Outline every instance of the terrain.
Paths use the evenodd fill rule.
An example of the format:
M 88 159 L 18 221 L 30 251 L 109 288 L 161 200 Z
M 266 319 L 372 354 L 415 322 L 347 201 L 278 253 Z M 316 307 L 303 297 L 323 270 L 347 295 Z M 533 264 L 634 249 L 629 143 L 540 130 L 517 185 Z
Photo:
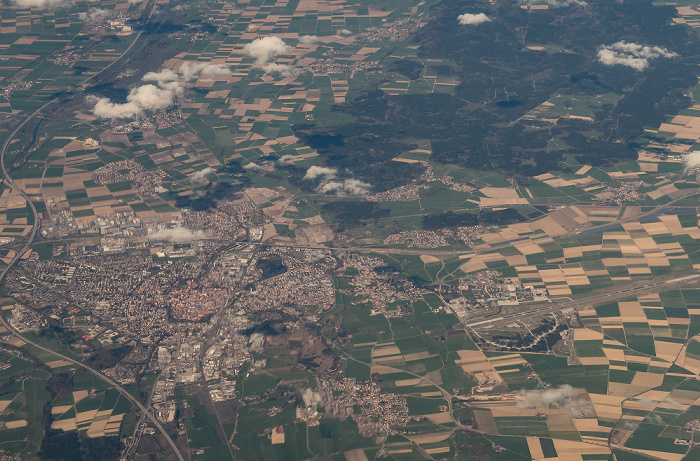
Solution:
M 700 427 L 700 229 L 698 225 L 700 188 L 699 8 L 696 2 L 622 2 L 563 0 L 379 2 L 256 0 L 232 2 L 14 0 L 0 6 L 0 283 L 0 459 L 12 459 L 441 460 L 674 460 L 697 459 Z

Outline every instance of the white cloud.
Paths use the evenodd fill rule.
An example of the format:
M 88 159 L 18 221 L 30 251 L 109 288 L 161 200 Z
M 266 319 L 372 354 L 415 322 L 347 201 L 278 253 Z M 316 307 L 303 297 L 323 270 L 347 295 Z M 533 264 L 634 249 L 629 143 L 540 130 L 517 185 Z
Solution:
M 519 397 L 521 401 L 517 404 L 521 407 L 530 408 L 541 406 L 555 408 L 564 408 L 568 410 L 573 414 L 581 413 L 592 408 L 589 400 L 582 400 L 577 398 L 579 392 L 569 385 L 563 385 L 558 388 L 550 388 L 546 390 L 521 391 Z
M 12 0 L 11 2 L 13 6 L 16 6 L 22 8 L 42 8 L 51 9 L 70 6 L 73 2 L 70 0 Z
M 215 171 L 212 167 L 207 167 L 202 170 L 197 171 L 191 176 L 190 181 L 195 182 L 205 178 L 209 175 Z
M 207 238 L 206 234 L 202 230 L 193 231 L 183 227 L 179 226 L 174 228 L 164 229 L 160 229 L 156 231 L 148 233 L 148 238 L 152 240 L 167 240 L 173 242 L 190 242 L 195 240 L 199 240 Z
M 304 390 L 302 396 L 306 407 L 320 405 L 322 403 L 322 399 L 319 393 L 314 391 L 308 388 Z
M 85 21 L 92 21 L 94 22 L 103 20 L 111 15 L 111 11 L 97 8 L 99 9 L 94 9 L 88 12 L 82 12 L 78 15 L 80 20 Z
M 168 107 L 175 103 L 176 99 L 181 98 L 185 92 L 182 80 L 186 81 L 199 75 L 208 75 L 212 77 L 222 77 L 232 74 L 227 66 L 202 62 L 195 63 L 185 62 L 180 67 L 178 72 L 168 69 L 162 69 L 157 72 L 149 72 L 142 77 L 143 82 L 155 82 L 130 89 L 127 98 L 127 103 L 123 104 L 112 103 L 108 98 L 90 98 L 89 101 L 95 104 L 93 111 L 98 117 L 111 119 L 130 118 L 141 113 L 145 110 L 156 110 Z
M 634 400 L 648 409 L 655 407 L 657 405 L 658 401 L 653 400 L 646 398 L 638 398 Z
M 346 179 L 342 181 L 322 181 L 316 191 L 323 194 L 333 193 L 340 196 L 365 195 L 369 192 L 371 185 L 357 179 Z
M 700 150 L 690 152 L 683 157 L 683 161 L 685 165 L 686 170 L 694 168 L 700 167 Z
M 318 178 L 320 176 L 330 177 L 335 178 L 337 175 L 338 170 L 334 168 L 316 166 L 312 166 L 307 169 L 307 171 L 303 179 L 308 179 L 310 180 Z
M 664 400 L 664 402 L 670 403 L 672 405 L 677 409 L 683 409 L 683 407 L 680 403 L 676 401 L 669 395 Z
M 677 53 L 673 52 L 661 47 L 655 46 L 647 46 L 629 42 L 620 41 L 608 46 L 602 46 L 597 50 L 598 61 L 605 65 L 611 66 L 616 65 L 622 65 L 641 71 L 647 68 L 649 64 L 649 60 L 659 58 L 672 58 L 678 56 Z
M 258 171 L 263 169 L 263 167 L 253 162 L 251 162 L 243 166 L 243 169 L 251 171 Z
M 291 162 L 297 158 L 296 156 L 292 155 L 282 155 L 277 161 L 277 163 L 287 163 Z
M 320 179 L 320 182 L 316 189 L 317 193 L 326 194 L 332 193 L 339 196 L 360 195 L 366 195 L 369 191 L 371 185 L 357 179 L 346 179 L 344 180 L 337 178 L 338 170 L 334 168 L 315 166 L 310 166 L 303 179 L 310 180 Z
M 342 35 L 348 36 L 353 34 L 353 32 L 351 30 L 347 29 L 342 29 L 340 32 L 341 36 Z
M 253 40 L 243 48 L 244 53 L 262 62 L 268 61 L 279 55 L 284 54 L 289 52 L 289 47 L 285 44 L 283 40 L 275 36 L 269 36 Z
M 299 42 L 302 44 L 314 44 L 318 42 L 318 37 L 314 35 L 306 35 L 299 37 Z
M 158 72 L 150 72 L 146 74 L 142 77 L 142 81 L 149 82 L 153 82 L 164 83 L 173 81 L 177 81 L 179 77 L 177 73 L 172 70 L 168 69 L 163 69 Z
M 127 98 L 127 103 L 121 104 L 113 103 L 107 98 L 98 98 L 92 97 L 87 100 L 95 103 L 93 111 L 98 117 L 112 119 L 131 118 L 141 113 L 145 110 L 156 110 L 165 108 L 170 106 L 174 103 L 176 98 L 181 97 L 183 93 L 183 89 L 178 82 L 168 82 L 157 85 L 149 84 L 134 88 L 129 91 Z
M 145 0 L 128 0 L 128 3 L 132 4 L 136 4 L 141 3 Z
M 486 14 L 482 13 L 475 14 L 465 13 L 466 14 L 458 15 L 457 19 L 460 25 L 478 25 L 483 23 L 493 21 Z
M 524 391 L 519 394 L 524 400 L 524 404 L 521 406 L 534 407 L 542 405 L 554 405 L 566 403 L 570 399 L 577 393 L 571 385 L 564 385 L 558 388 L 550 388 L 546 390 Z
M 262 67 L 266 74 L 274 73 L 278 73 L 284 76 L 288 76 L 293 74 L 293 68 L 284 64 L 272 63 L 265 63 Z
M 636 430 L 639 425 L 641 421 L 631 421 L 633 420 L 623 419 L 620 424 L 619 428 L 625 430 L 632 431 Z
M 87 102 L 94 105 L 93 110 L 94 114 L 100 118 L 113 119 L 121 119 L 132 118 L 142 112 L 142 108 L 134 103 L 117 104 L 113 103 L 107 98 L 99 98 L 91 95 L 86 98 Z
M 182 87 L 176 82 L 171 82 L 160 86 L 149 84 L 132 89 L 127 96 L 127 101 L 132 102 L 144 109 L 156 110 L 165 108 L 171 106 L 174 102 L 176 97 L 181 96 L 183 92 Z
M 267 73 L 279 73 L 285 76 L 292 74 L 292 68 L 286 65 L 270 62 L 280 55 L 288 54 L 291 48 L 285 44 L 283 40 L 275 36 L 269 36 L 253 40 L 253 41 L 244 47 L 243 52 L 247 55 L 256 59 L 256 65 L 261 68 Z
M 199 75 L 216 78 L 217 77 L 227 77 L 231 75 L 231 71 L 229 67 L 222 64 L 215 64 L 204 62 L 188 62 L 183 63 L 178 70 L 185 80 L 189 80 Z
M 150 72 L 144 75 L 142 81 L 152 81 L 162 83 L 176 81 L 181 77 L 186 81 L 191 79 L 200 75 L 207 75 L 211 77 L 222 77 L 231 75 L 231 71 L 229 67 L 222 64 L 214 64 L 207 62 L 192 62 L 188 61 L 179 66 L 177 73 L 173 70 L 165 68 L 157 72 Z

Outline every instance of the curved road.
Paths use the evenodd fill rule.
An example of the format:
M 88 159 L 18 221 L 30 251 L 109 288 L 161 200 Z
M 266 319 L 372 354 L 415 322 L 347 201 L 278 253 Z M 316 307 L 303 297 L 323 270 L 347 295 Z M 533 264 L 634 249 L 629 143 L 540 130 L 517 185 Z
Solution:
M 86 370 L 111 385 L 141 411 L 166 440 L 179 460 L 184 461 L 183 457 L 176 445 L 155 416 L 137 399 L 127 391 L 118 383 L 95 369 L 70 357 L 64 355 L 43 346 L 24 337 L 8 322 L 4 316 L 0 315 L 0 323 L 13 335 L 25 342 L 60 359 L 65 360 Z M 40 220 L 35 206 L 24 191 L 14 182 L 7 169 L 5 162 L 5 155 L 12 140 L 23 127 L 56 100 L 51 100 L 35 111 L 24 120 L 12 133 L 7 139 L 0 150 L 0 169 L 7 184 L 16 192 L 21 195 L 30 207 L 34 216 L 32 229 L 24 245 L 0 274 L 0 285 L 4 280 L 7 274 L 21 258 L 31 247 L 38 231 Z M 138 40 L 141 32 L 122 55 L 123 57 Z

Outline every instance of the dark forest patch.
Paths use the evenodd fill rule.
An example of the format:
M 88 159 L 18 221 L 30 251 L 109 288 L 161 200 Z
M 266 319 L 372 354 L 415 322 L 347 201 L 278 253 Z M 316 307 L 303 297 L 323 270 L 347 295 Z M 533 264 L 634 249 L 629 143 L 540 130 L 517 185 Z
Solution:
M 700 59 L 700 40 L 690 28 L 673 26 L 671 19 L 677 12 L 670 6 L 653 6 L 650 0 L 631 2 L 590 1 L 585 8 L 576 5 L 531 13 L 504 0 L 492 5 L 475 1 L 445 0 L 432 9 L 433 20 L 419 30 L 414 39 L 419 58 L 444 59 L 457 63 L 454 71 L 461 81 L 452 95 L 438 93 L 391 96 L 379 90 L 370 91 L 353 101 L 337 105 L 332 109 L 355 117 L 354 123 L 330 127 L 321 122 L 294 126 L 294 132 L 302 141 L 342 138 L 342 144 L 318 149 L 326 165 L 351 172 L 356 177 L 371 184 L 374 190 L 386 190 L 414 179 L 423 171 L 420 165 L 399 164 L 391 159 L 412 148 L 411 139 L 429 139 L 432 147 L 431 160 L 478 169 L 493 170 L 512 176 L 533 176 L 551 170 L 563 169 L 561 151 L 549 152 L 546 146 L 554 137 L 572 148 L 581 162 L 602 166 L 636 158 L 637 139 L 644 134 L 644 127 L 657 127 L 669 113 L 675 113 L 691 104 L 685 93 L 697 83 L 696 69 Z M 556 93 L 593 97 L 609 91 L 622 96 L 618 103 L 601 106 L 593 122 L 562 118 L 555 126 L 544 122 L 519 121 L 521 117 Z M 649 67 L 640 72 L 625 66 L 606 66 L 597 61 L 598 48 L 620 41 L 663 47 L 678 54 L 677 58 L 649 60 Z M 460 26 L 455 18 L 466 11 L 486 13 L 493 21 L 474 27 Z M 524 43 L 551 47 L 549 52 L 528 50 Z M 439 72 L 450 72 L 440 66 Z

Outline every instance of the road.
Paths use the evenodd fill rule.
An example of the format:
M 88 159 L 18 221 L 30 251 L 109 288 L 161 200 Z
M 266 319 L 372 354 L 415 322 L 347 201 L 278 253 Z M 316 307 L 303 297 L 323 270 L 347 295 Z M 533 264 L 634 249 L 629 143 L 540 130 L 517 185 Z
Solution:
M 172 439 L 167 433 L 155 416 L 149 412 L 148 408 L 116 382 L 97 370 L 72 358 L 45 347 L 22 336 L 4 317 L 0 316 L 0 323 L 13 335 L 36 348 L 82 368 L 106 382 L 117 390 L 143 413 L 143 414 L 163 436 L 179 459 L 185 461 Z M 31 247 L 39 229 L 40 219 L 34 204 L 20 187 L 16 185 L 7 168 L 5 161 L 5 156 L 10 144 L 19 131 L 31 121 L 41 116 L 41 112 L 59 99 L 55 99 L 48 102 L 28 116 L 13 132 L 4 143 L 0 152 L 0 168 L 8 186 L 23 197 L 31 209 L 34 219 L 31 232 L 27 236 L 24 244 L 13 259 L 0 274 L 0 283 L 21 258 Z M 473 326 L 529 315 L 536 313 L 569 307 L 616 295 L 654 288 L 660 285 L 700 278 L 700 274 L 669 281 L 654 283 L 591 297 L 576 301 L 560 304 L 555 307 L 548 306 L 519 313 L 507 315 L 468 325 Z M 331 248 L 336 251 L 359 252 L 387 252 L 403 254 L 460 254 L 464 251 L 438 251 L 427 249 L 410 250 L 381 247 L 360 247 L 356 248 Z M 427 381 L 442 391 L 451 409 L 451 394 L 436 384 L 422 376 L 414 375 Z M 135 39 L 116 62 L 129 53 L 141 36 L 141 31 Z M 509 245 L 515 241 L 511 240 L 489 248 L 490 250 Z M 577 235 L 583 232 L 596 231 L 595 227 L 569 234 Z M 636 220 L 645 215 L 650 215 L 656 210 L 627 220 Z M 516 240 L 527 240 L 526 236 Z M 273 244 L 273 246 L 289 246 L 285 245 Z M 323 249 L 331 249 L 327 247 L 319 247 Z M 662 206 L 668 207 L 670 203 Z
M 564 309 L 579 306 L 583 304 L 587 305 L 592 303 L 621 295 L 631 294 L 636 292 L 648 290 L 662 289 L 669 285 L 673 285 L 681 283 L 686 283 L 695 280 L 700 279 L 700 274 L 651 283 L 635 287 L 631 287 L 611 292 L 596 295 L 569 302 L 557 304 L 554 306 L 551 305 L 516 313 L 506 315 L 490 319 L 472 323 L 465 324 L 470 327 L 485 325 L 495 322 L 505 321 L 525 316 L 529 316 L 540 313 Z
M 111 385 L 141 411 L 144 416 L 148 418 L 153 425 L 161 434 L 168 443 L 179 460 L 184 461 L 184 458 L 171 438 L 155 416 L 137 399 L 127 391 L 118 383 L 95 369 L 72 358 L 45 347 L 22 336 L 20 332 L 11 325 L 4 316 L 0 315 L 0 323 L 14 336 L 38 349 L 51 354 L 60 360 L 65 360 L 86 370 Z M 0 152 L 0 169 L 7 185 L 13 190 L 22 196 L 31 209 L 34 217 L 32 228 L 25 243 L 21 249 L 0 274 L 0 285 L 4 280 L 7 274 L 21 258 L 31 247 L 39 229 L 40 219 L 34 204 L 27 195 L 14 181 L 9 173 L 5 161 L 5 156 L 9 146 L 13 139 L 26 124 L 37 116 L 50 105 L 59 99 L 55 99 L 48 102 L 28 116 L 12 133 L 4 143 Z M 141 31 L 138 35 L 116 62 L 128 53 L 141 36 Z M 94 76 L 78 84 L 76 87 L 85 83 Z M 103 70 L 110 68 L 111 64 Z M 153 13 L 153 9 L 149 18 Z

